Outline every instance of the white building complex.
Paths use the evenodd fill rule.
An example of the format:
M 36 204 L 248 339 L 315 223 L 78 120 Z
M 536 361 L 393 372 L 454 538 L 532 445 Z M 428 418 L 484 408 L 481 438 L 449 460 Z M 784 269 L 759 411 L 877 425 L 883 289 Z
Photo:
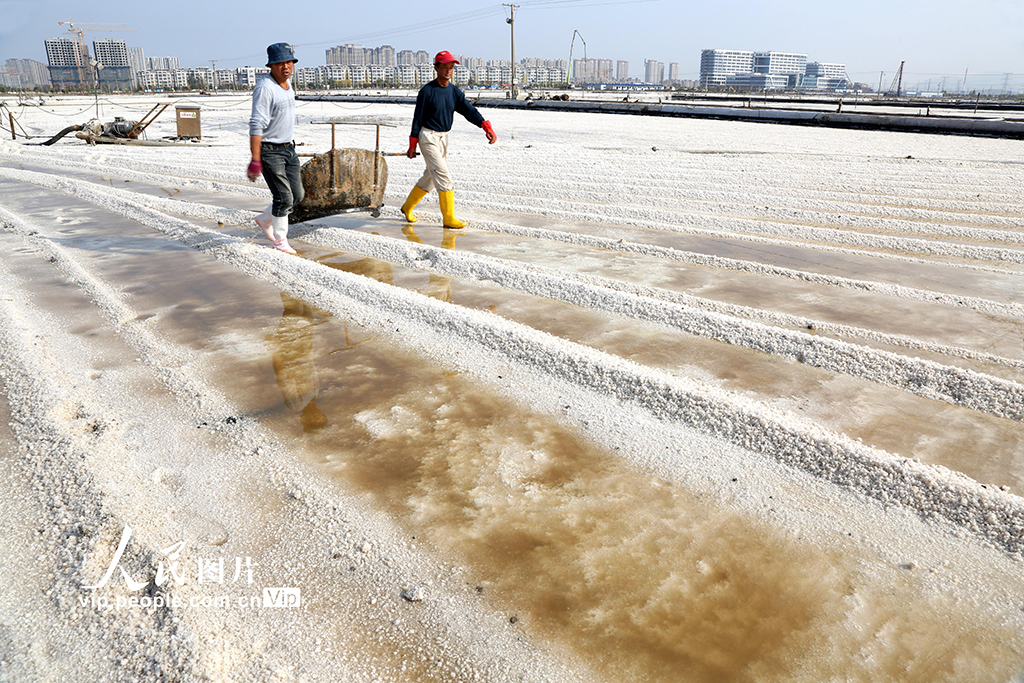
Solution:
M 700 86 L 706 88 L 728 88 L 747 91 L 793 89 L 816 90 L 836 90 L 849 86 L 845 65 L 814 62 L 808 63 L 806 54 L 771 51 L 762 52 L 709 49 L 701 51 Z
M 330 65 L 298 68 L 294 77 L 297 86 L 304 89 L 362 87 L 385 87 L 418 88 L 435 79 L 436 73 L 431 63 L 419 63 L 394 66 L 370 65 Z M 469 68 L 462 64 L 456 66 L 453 75 L 453 81 L 458 85 L 498 85 L 511 83 L 512 74 L 511 64 L 506 60 L 492 60 L 481 66 Z M 565 84 L 567 71 L 562 67 L 526 66 L 519 64 L 516 69 L 521 85 L 538 84 Z
M 702 50 L 700 68 L 700 79 L 702 87 L 718 87 L 725 86 L 728 76 L 743 73 L 752 73 L 754 69 L 754 51 L 722 50 L 718 49 Z
M 803 54 L 772 51 L 754 53 L 754 73 L 777 75 L 785 75 L 804 74 L 807 63 L 807 55 Z

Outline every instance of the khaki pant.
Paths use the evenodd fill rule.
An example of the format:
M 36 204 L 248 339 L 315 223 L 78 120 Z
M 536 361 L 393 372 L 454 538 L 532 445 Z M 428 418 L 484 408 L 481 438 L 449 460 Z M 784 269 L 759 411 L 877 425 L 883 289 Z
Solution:
M 448 139 L 448 133 L 421 128 L 419 136 L 419 149 L 426 163 L 426 169 L 421 177 L 416 183 L 418 187 L 426 192 L 436 189 L 440 193 L 454 190 L 447 163 Z

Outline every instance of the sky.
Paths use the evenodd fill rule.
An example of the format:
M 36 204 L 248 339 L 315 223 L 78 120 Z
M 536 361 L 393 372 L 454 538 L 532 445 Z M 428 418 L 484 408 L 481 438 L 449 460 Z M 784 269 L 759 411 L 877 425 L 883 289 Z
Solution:
M 904 83 L 964 78 L 1012 79 L 1024 89 L 1024 0 L 974 0 L 940 0 L 906 2 L 899 0 L 820 1 L 812 0 L 518 0 L 515 18 L 516 57 L 567 58 L 573 56 L 629 61 L 631 77 L 642 77 L 645 59 L 680 63 L 681 78 L 697 78 L 701 49 L 773 50 L 808 54 L 808 60 L 846 64 L 851 79 L 876 86 L 884 77 L 886 86 L 904 60 Z M 509 9 L 500 2 L 415 2 L 400 0 L 369 2 L 190 0 L 163 2 L 95 0 L 0 0 L 0 67 L 7 58 L 27 58 L 46 63 L 44 40 L 65 35 L 69 18 L 86 30 L 85 39 L 118 38 L 152 56 L 177 56 L 183 67 L 210 66 L 212 60 L 220 68 L 265 64 L 267 44 L 284 41 L 295 45 L 300 66 L 324 65 L 326 48 L 347 43 L 435 52 L 441 50 L 489 59 L 510 59 Z

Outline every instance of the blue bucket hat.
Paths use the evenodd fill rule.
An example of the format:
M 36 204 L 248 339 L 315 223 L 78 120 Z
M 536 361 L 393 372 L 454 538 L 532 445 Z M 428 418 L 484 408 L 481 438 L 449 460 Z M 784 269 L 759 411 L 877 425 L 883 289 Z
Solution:
M 289 61 L 294 62 L 299 61 L 295 58 L 292 46 L 286 43 L 276 43 L 271 45 L 267 48 L 268 58 L 267 66 L 276 63 Z

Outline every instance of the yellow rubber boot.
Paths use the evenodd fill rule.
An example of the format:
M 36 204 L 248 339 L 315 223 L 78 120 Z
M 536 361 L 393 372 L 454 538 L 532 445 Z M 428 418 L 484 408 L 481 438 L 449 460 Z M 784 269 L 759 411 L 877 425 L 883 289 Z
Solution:
M 403 234 L 407 237 L 408 241 L 421 244 L 424 244 L 423 240 L 416 234 L 411 226 L 405 226 L 402 230 Z
M 443 235 L 441 246 L 442 249 L 454 249 L 455 247 L 456 238 L 462 233 L 453 232 L 445 228 Z
M 411 212 L 427 193 L 427 192 L 415 184 L 401 208 L 402 212 L 409 223 L 415 223 L 417 219 Z
M 440 206 L 443 217 L 443 225 L 445 228 L 456 229 L 464 228 L 467 224 L 454 216 L 454 204 L 453 191 L 438 192 Z

